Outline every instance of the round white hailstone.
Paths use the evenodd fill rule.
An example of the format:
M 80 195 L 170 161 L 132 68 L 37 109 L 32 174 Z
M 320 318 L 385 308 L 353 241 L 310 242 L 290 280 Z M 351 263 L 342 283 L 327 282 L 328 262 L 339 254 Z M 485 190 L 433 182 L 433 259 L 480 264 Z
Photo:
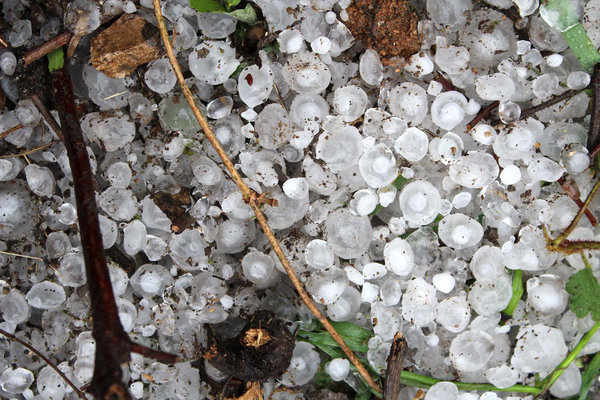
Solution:
M 483 331 L 477 330 L 471 330 L 460 333 L 457 337 L 452 340 L 450 347 L 449 356 L 453 366 L 458 370 L 462 372 L 474 372 L 484 367 L 492 356 L 495 346 L 492 336 Z
M 454 383 L 450 382 L 438 382 L 428 389 L 426 394 L 423 400 L 459 400 L 458 388 Z
M 514 82 L 510 77 L 503 73 L 494 73 L 496 74 L 483 76 L 478 78 L 475 83 L 475 88 L 478 95 L 485 100 L 495 100 L 504 101 L 509 100 L 516 90 Z
M 147 235 L 147 240 L 143 250 L 149 260 L 153 262 L 162 259 L 166 255 L 167 249 L 167 244 L 161 238 L 151 235 Z
M 498 107 L 498 112 L 500 119 L 503 123 L 508 124 L 512 123 L 516 121 L 520 118 L 521 113 L 521 109 L 519 105 L 510 101 L 505 102 L 501 102 Z
M 147 299 L 150 299 L 155 296 L 162 294 L 165 288 L 173 283 L 173 278 L 167 269 L 161 265 L 151 264 L 144 264 L 136 270 L 136 272 L 130 277 L 130 284 L 134 293 Z
M 355 85 L 350 85 L 341 87 L 335 90 L 333 100 L 333 106 L 338 115 L 346 122 L 351 122 L 356 120 L 365 112 L 368 101 L 367 93 L 361 88 Z
M 306 247 L 305 254 L 305 260 L 307 264 L 311 267 L 318 269 L 323 269 L 331 267 L 334 265 L 334 255 L 333 251 L 331 247 L 325 240 L 316 239 L 309 242 Z
M 507 388 L 515 384 L 519 381 L 519 372 L 515 368 L 511 367 L 505 363 L 500 366 L 490 368 L 485 372 L 485 376 L 488 382 L 501 389 Z
M 391 184 L 398 175 L 398 170 L 395 158 L 391 150 L 382 143 L 379 143 L 369 149 L 362 154 L 358 163 L 361 175 L 367 185 L 374 188 L 381 188 Z
M 424 76 L 429 74 L 433 71 L 434 67 L 434 63 L 429 54 L 424 52 L 420 52 L 413 55 L 409 58 L 408 63 L 404 67 L 405 70 L 413 75 L 413 76 L 418 77 Z
M 490 154 L 477 151 L 473 151 L 467 155 L 462 157 L 454 164 L 449 167 L 449 177 L 457 184 L 470 188 L 482 188 L 493 182 L 499 174 L 499 167 L 494 157 Z
M 534 277 L 529 279 L 526 284 L 527 292 L 527 304 L 542 315 L 549 316 L 559 315 L 564 311 L 568 304 L 569 295 L 564 288 L 565 285 L 561 278 L 555 275 L 548 274 L 544 274 L 538 277 Z
M 315 156 L 320 159 L 324 160 L 329 168 L 334 172 L 338 172 L 349 168 L 353 166 L 358 162 L 363 150 L 362 141 L 363 138 L 358 129 L 352 126 L 346 126 L 341 129 L 331 132 L 325 131 L 320 135 L 315 148 Z
M 445 217 L 439 222 L 438 233 L 440 238 L 446 245 L 455 249 L 462 249 L 477 245 L 483 236 L 483 228 L 480 223 L 464 214 L 456 213 Z
M 396 198 L 397 190 L 395 186 L 391 185 L 386 187 L 377 190 L 377 194 L 379 199 L 379 203 L 382 207 L 386 207 L 390 205 L 395 199 Z
M 304 178 L 289 178 L 283 185 L 283 190 L 285 194 L 289 197 L 293 199 L 303 199 L 307 197 L 309 189 L 308 181 Z
M 432 140 L 431 147 L 435 148 L 436 158 L 438 157 L 443 164 L 448 165 L 456 163 L 462 155 L 464 147 L 462 139 L 457 135 L 451 132 L 448 132 L 437 140 Z
M 247 121 L 252 122 L 256 121 L 258 114 L 252 109 L 248 109 L 240 114 L 240 115 L 243 119 Z M 252 138 L 254 137 L 253 132 L 253 126 L 249 123 L 243 126 L 242 135 L 248 138 Z
M 378 263 L 369 263 L 364 265 L 362 274 L 365 280 L 378 279 L 386 275 L 387 269 L 385 265 Z
M 258 289 L 263 289 L 272 285 L 278 281 L 279 275 L 276 270 L 273 258 L 259 251 L 251 251 L 246 254 L 242 260 L 242 270 L 245 278 L 256 285 Z
M 421 278 L 417 278 L 408 282 L 407 288 L 402 298 L 402 316 L 405 320 L 410 321 L 415 325 L 420 326 L 424 326 L 434 321 L 437 315 L 437 311 L 438 303 L 436 297 L 436 289 Z
M 394 147 L 395 151 L 407 160 L 414 163 L 419 161 L 427 154 L 429 143 L 428 135 L 423 131 L 415 127 L 410 127 L 401 135 L 395 140 Z
M 385 305 L 390 306 L 395 306 L 401 301 L 402 293 L 401 280 L 394 277 L 389 277 L 383 281 L 380 288 L 380 296 L 381 300 Z
M 32 192 L 41 197 L 49 197 L 53 195 L 55 190 L 55 180 L 54 175 L 49 168 L 34 164 L 30 164 L 24 167 L 25 174 L 28 185 Z
M 238 78 L 238 92 L 241 100 L 251 108 L 255 107 L 263 103 L 267 99 L 273 88 L 274 78 L 272 69 L 266 64 L 265 64 L 260 68 L 254 64 L 243 69 Z
M 394 273 L 400 276 L 406 276 L 410 274 L 415 264 L 414 255 L 411 246 L 406 240 L 399 238 L 395 238 L 384 246 L 384 254 L 385 266 Z
M 29 127 L 33 127 L 37 126 L 41 119 L 41 115 L 31 100 L 23 100 L 18 103 L 16 108 L 15 113 L 22 125 Z
M 341 358 L 337 358 L 332 360 L 326 365 L 325 369 L 333 381 L 341 381 L 346 378 L 349 372 L 350 368 L 349 361 Z
M 546 61 L 547 65 L 554 68 L 558 67 L 562 64 L 563 58 L 563 56 L 559 54 L 554 53 L 546 57 Z
M 366 252 L 371 244 L 372 230 L 369 218 L 353 215 L 347 208 L 340 208 L 330 213 L 325 222 L 325 229 L 327 240 L 336 255 L 345 259 L 355 258 Z
M 318 270 L 312 273 L 307 279 L 306 284 L 306 288 L 316 301 L 322 304 L 332 304 L 341 296 L 348 286 L 349 282 L 345 271 L 339 268 L 333 267 L 328 269 Z
M 136 254 L 140 251 L 144 249 L 147 239 L 147 232 L 146 227 L 142 222 L 138 220 L 134 220 L 123 228 L 123 246 L 125 251 L 128 255 L 132 256 Z
M 470 115 L 474 115 L 478 113 L 481 109 L 481 104 L 474 100 L 475 99 L 470 99 L 467 104 L 466 111 L 466 113 Z
M 304 51 L 301 51 L 288 57 L 283 67 L 281 72 L 284 79 L 291 89 L 298 93 L 305 94 L 318 94 L 327 88 L 331 80 L 331 74 L 327 65 L 315 54 Z
M 408 123 L 414 126 L 421 124 L 427 115 L 428 111 L 428 102 L 426 90 L 414 83 L 408 82 L 404 82 L 389 91 L 388 95 L 389 109 L 392 114 L 404 120 Z
M 264 107 L 255 123 L 255 130 L 258 135 L 259 143 L 265 148 L 274 150 L 286 143 L 290 139 L 292 134 L 288 112 L 279 104 L 272 103 Z
M 132 383 L 131 383 L 129 387 L 129 390 L 132 396 L 136 399 L 140 399 L 143 397 L 144 393 L 144 386 L 143 382 L 137 381 Z
M 568 348 L 565 343 L 562 331 L 558 329 L 541 324 L 522 326 L 517 335 L 517 342 L 514 347 L 514 351 L 511 361 L 512 366 L 526 373 L 540 373 L 540 376 L 544 376 L 557 366 L 568 353 Z
M 293 29 L 285 29 L 280 33 L 278 37 L 278 41 L 281 52 L 286 53 L 296 53 L 301 50 L 303 43 L 303 38 L 301 32 L 297 30 Z
M 532 91 L 535 96 L 539 98 L 545 98 L 554 94 L 559 86 L 559 78 L 555 74 L 551 73 L 547 73 L 539 76 L 534 79 L 532 86 Z
M 132 176 L 132 172 L 128 164 L 124 162 L 116 162 L 110 166 L 106 172 L 106 177 L 111 185 L 117 188 L 127 188 L 129 185 Z
M 196 13 L 198 26 L 206 38 L 215 39 L 225 39 L 234 32 L 238 19 L 232 15 L 225 13 L 213 13 L 207 12 L 205 13 Z
M 416 225 L 426 225 L 430 223 L 435 219 L 439 212 L 441 207 L 441 198 L 437 188 L 427 181 L 421 180 L 416 180 L 406 185 L 402 190 L 399 197 L 399 203 L 405 220 Z
M 585 171 L 589 166 L 590 162 L 590 158 L 589 153 L 586 147 L 577 143 L 573 143 L 566 146 L 561 152 L 561 162 L 564 166 L 567 171 L 572 174 L 576 174 Z
M 207 40 L 197 46 L 189 53 L 189 68 L 193 75 L 200 81 L 214 85 L 221 84 L 228 80 L 232 73 L 236 70 L 240 63 L 235 57 L 235 50 L 225 42 L 221 41 L 217 41 Z
M 589 84 L 591 80 L 591 76 L 584 71 L 575 71 L 570 73 L 567 79 L 567 85 L 570 89 L 579 90 L 586 88 Z
M 311 48 L 314 53 L 319 54 L 324 54 L 328 53 L 331 48 L 332 44 L 330 39 L 324 36 L 320 36 L 311 42 Z
M 474 139 L 478 142 L 484 145 L 489 145 L 493 143 L 497 135 L 496 130 L 492 126 L 485 124 L 479 123 L 471 130 L 471 134 Z
M 511 185 L 515 184 L 521 180 L 521 172 L 520 168 L 512 164 L 505 167 L 500 174 L 500 178 L 503 185 Z
M 19 324 L 28 320 L 30 316 L 30 307 L 24 295 L 16 290 L 12 290 L 9 294 L 3 295 L 0 299 L 0 310 L 5 321 L 14 324 Z
M 350 282 L 355 284 L 359 286 L 362 286 L 365 282 L 364 278 L 362 275 L 362 273 L 355 268 L 351 266 L 347 266 L 343 268 L 347 275 Z
M 118 230 L 116 222 L 105 216 L 99 213 L 99 221 L 101 234 L 102 236 L 103 246 L 106 250 L 111 247 L 115 244 L 118 237 Z
M 502 250 L 499 248 L 485 245 L 479 248 L 475 253 L 472 258 L 469 266 L 476 280 L 483 283 L 493 283 L 504 274 L 504 270 L 505 266 L 503 258 Z
M 218 184 L 223 178 L 223 173 L 217 164 L 211 158 L 201 155 L 195 155 L 189 158 L 193 174 L 200 184 L 207 186 L 213 186 Z
M 531 48 L 531 42 L 526 40 L 518 40 L 517 43 L 516 51 L 518 55 L 523 55 L 527 53 L 528 53 Z
M 435 61 L 441 70 L 451 75 L 458 75 L 464 72 L 469 66 L 470 55 L 468 50 L 464 47 L 452 46 L 438 48 L 435 55 Z
M 348 286 L 337 300 L 327 306 L 327 313 L 328 317 L 337 322 L 353 320 L 356 316 L 360 308 L 362 302 L 361 297 L 361 293 L 355 288 Z
M 295 96 L 290 107 L 289 115 L 292 122 L 297 129 L 302 129 L 309 130 L 313 135 L 319 132 L 320 124 L 329 112 L 329 106 L 326 100 L 320 96 L 312 94 L 301 94 L 296 96 Z
M 167 93 L 173 89 L 176 83 L 176 77 L 168 59 L 161 58 L 150 63 L 150 64 L 144 75 L 144 80 L 149 89 L 157 93 L 162 94 Z
M 119 318 L 125 332 L 128 333 L 134 328 L 137 317 L 137 310 L 135 306 L 129 301 L 125 299 L 120 298 L 116 298 L 117 305 Z
M 439 82 L 435 80 L 431 80 L 429 84 L 427 89 L 427 93 L 432 96 L 436 96 L 440 94 L 441 93 L 443 89 L 443 85 Z
M 290 387 L 297 386 L 301 386 L 311 381 L 317 372 L 321 363 L 319 353 L 314 350 L 314 346 L 306 342 L 297 341 L 291 358 L 290 365 L 279 381 L 284 385 Z
M 129 278 L 126 272 L 119 266 L 113 262 L 109 262 L 108 265 L 110 275 L 111 283 L 115 297 L 119 297 L 124 294 L 128 286 L 129 282 Z
M 11 51 L 5 51 L 0 57 L 0 69 L 2 73 L 9 76 L 14 74 L 16 68 L 17 62 L 16 57 Z
M 581 124 L 561 122 L 559 123 L 550 124 L 543 130 L 543 140 L 540 147 L 542 154 L 552 159 L 558 159 L 562 150 L 568 145 L 574 143 L 585 145 L 587 140 L 587 131 Z
M 471 316 L 471 313 L 469 305 L 464 297 L 460 297 L 456 296 L 445 299 L 440 302 L 437 309 L 437 315 L 436 319 L 440 325 L 450 332 L 455 333 L 462 332 L 469 324 Z
M 27 303 L 33 307 L 41 309 L 52 309 L 58 307 L 65 301 L 66 297 L 64 289 L 59 285 L 55 283 L 47 281 L 43 281 L 32 286 L 26 296 Z
M 399 217 L 392 217 L 389 222 L 388 226 L 391 232 L 392 233 L 396 235 L 401 235 L 405 233 L 407 229 L 407 226 L 406 221 L 403 217 L 397 218 Z
M 454 288 L 456 283 L 455 278 L 448 272 L 444 272 L 434 275 L 432 278 L 432 282 L 435 288 L 439 291 L 446 294 L 451 292 Z
M 352 211 L 361 216 L 366 216 L 373 212 L 378 204 L 379 199 L 376 193 L 371 189 L 362 189 L 356 192 L 355 192 L 349 206 Z
M 19 394 L 25 392 L 34 381 L 34 376 L 32 372 L 26 369 L 22 368 L 7 368 L 0 377 L 0 385 L 4 391 L 8 393 L 15 394 Z
M 467 99 L 461 93 L 454 91 L 449 91 L 440 94 L 436 97 L 431 106 L 431 117 L 433 122 L 442 129 L 451 130 L 460 124 L 465 117 L 467 104 Z
M 454 208 L 459 209 L 466 207 L 471 202 L 472 198 L 472 197 L 471 193 L 467 192 L 461 192 L 454 196 L 452 200 L 452 204 Z
M 81 254 L 72 252 L 73 253 L 68 253 L 60 259 L 59 267 L 55 269 L 60 283 L 64 286 L 75 287 L 79 287 L 85 284 L 86 282 L 85 266 L 83 257 Z
M 364 282 L 361 293 L 361 301 L 365 303 L 374 303 L 377 299 L 379 295 L 379 286 L 372 284 L 368 282 Z
M 512 285 L 511 280 L 506 274 L 497 278 L 494 282 L 488 283 L 483 283 L 477 280 L 472 286 L 468 296 L 468 300 L 473 310 L 481 316 L 487 316 L 504 310 L 508 305 L 512 296 Z
M 554 161 L 546 157 L 538 157 L 532 162 L 528 166 L 527 170 L 529 177 L 533 182 L 542 181 L 550 182 L 554 182 L 561 178 L 565 172 L 564 168 Z
M 574 363 L 571 363 L 550 388 L 550 394 L 557 398 L 565 398 L 576 395 L 581 391 L 582 376 L 578 366 Z
M 383 79 L 383 66 L 380 60 L 379 53 L 372 49 L 368 49 L 360 56 L 359 68 L 359 72 L 361 77 L 367 84 L 375 86 L 379 85 Z

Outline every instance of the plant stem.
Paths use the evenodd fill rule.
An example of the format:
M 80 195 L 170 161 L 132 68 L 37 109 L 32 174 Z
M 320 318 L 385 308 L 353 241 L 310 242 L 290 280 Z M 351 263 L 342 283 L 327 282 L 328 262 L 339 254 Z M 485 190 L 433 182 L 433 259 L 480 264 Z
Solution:
M 579 395 L 578 400 L 586 400 L 588 392 L 593 382 L 597 378 L 600 367 L 600 353 L 596 353 L 592 359 L 589 363 L 585 371 L 582 376 L 582 383 Z
M 592 328 L 586 333 L 575 347 L 557 367 L 555 368 L 553 372 L 546 377 L 541 383 L 541 392 L 535 398 L 539 398 L 544 395 L 547 390 L 551 387 L 562 374 L 569 365 L 574 361 L 577 356 L 583 349 L 592 338 L 597 331 L 600 327 L 600 322 L 596 322 Z
M 398 191 L 405 185 L 408 180 L 409 179 L 404 178 L 400 173 L 394 181 L 393 181 L 391 185 L 393 185 Z M 381 204 L 377 204 L 376 208 L 369 215 L 373 216 L 377 214 L 383 207 Z
M 428 388 L 440 382 L 449 382 L 455 384 L 459 390 L 475 390 L 501 392 L 515 392 L 535 394 L 540 393 L 541 389 L 535 386 L 519 385 L 515 385 L 505 388 L 499 388 L 490 384 L 470 383 L 442 380 L 430 377 L 407 371 L 402 371 L 401 379 L 404 384 L 416 387 Z
M 600 55 L 589 38 L 585 30 L 581 24 L 577 24 L 572 28 L 562 33 L 563 37 L 577 57 L 582 65 L 587 71 L 591 71 L 595 64 L 600 62 Z
M 518 269 L 513 272 L 512 292 L 512 296 L 508 305 L 503 311 L 504 314 L 508 316 L 512 316 L 522 296 L 524 290 L 523 286 L 522 275 L 522 270 Z
M 172 66 L 179 84 L 185 97 L 193 112 L 195 117 L 202 128 L 207 138 L 219 156 L 242 193 L 243 198 L 250 206 L 254 212 L 257 220 L 277 256 L 300 297 L 312 313 L 324 326 L 360 373 L 372 390 L 381 393 L 382 390 L 369 374 L 364 366 L 340 336 L 332 325 L 316 306 L 308 293 L 292 268 L 276 238 L 262 211 L 260 203 L 262 202 L 256 192 L 248 187 L 239 174 L 197 106 L 190 90 L 186 83 L 170 42 L 168 32 L 162 14 L 160 0 L 153 0 L 154 11 L 160 33 L 167 55 Z

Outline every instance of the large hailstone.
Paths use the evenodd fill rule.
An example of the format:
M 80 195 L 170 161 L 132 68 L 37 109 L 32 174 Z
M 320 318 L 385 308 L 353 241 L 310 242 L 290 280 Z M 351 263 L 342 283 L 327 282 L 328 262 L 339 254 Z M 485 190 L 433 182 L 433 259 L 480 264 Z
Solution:
M 480 223 L 464 214 L 456 213 L 445 217 L 439 222 L 438 233 L 440 238 L 446 245 L 455 249 L 462 249 L 477 245 L 483 236 L 483 228 Z
M 0 183 L 0 240 L 17 240 L 26 236 L 33 228 L 37 214 L 37 208 L 25 183 L 21 180 Z
M 487 153 L 474 151 L 463 157 L 449 167 L 449 177 L 457 184 L 470 188 L 482 188 L 493 182 L 499 174 L 499 167 L 493 156 Z
M 285 64 L 282 69 L 282 75 L 287 84 L 295 91 L 302 94 L 317 94 L 325 90 L 331 81 L 331 74 L 327 65 L 315 54 L 304 51 L 290 55 L 287 59 Z
M 517 336 L 517 342 L 514 348 L 514 353 L 511 359 L 511 364 L 522 371 L 528 373 L 540 373 L 540 376 L 544 376 L 557 366 L 566 356 L 568 349 L 565 343 L 562 331 L 558 329 L 541 324 L 528 325 L 521 328 Z
M 427 115 L 428 107 L 427 93 L 422 87 L 414 83 L 409 82 L 405 82 L 390 90 L 388 97 L 389 108 L 391 113 L 396 116 L 415 126 L 421 124 Z
M 201 81 L 212 85 L 216 85 L 224 83 L 238 67 L 240 63 L 235 56 L 235 50 L 226 43 L 221 41 L 215 41 L 207 40 L 197 46 L 189 53 L 189 66 L 190 70 L 195 77 Z
M 290 138 L 292 134 L 288 112 L 279 104 L 272 103 L 266 106 L 261 112 L 255 124 L 255 130 L 258 135 L 259 143 L 265 148 L 273 150 L 276 149 L 286 143 Z
M 406 240 L 399 238 L 395 238 L 384 246 L 384 254 L 385 266 L 394 273 L 400 276 L 408 276 L 413 269 L 415 264 L 414 255 L 411 246 Z
M 426 225 L 432 222 L 436 217 L 441 209 L 441 197 L 437 189 L 430 183 L 424 180 L 416 180 L 406 185 L 402 190 L 399 197 L 399 202 L 403 215 L 404 219 L 416 225 Z
M 346 126 L 333 132 L 324 131 L 319 137 L 315 150 L 315 156 L 320 159 L 326 162 L 328 167 L 334 172 L 338 172 L 349 168 L 355 165 L 358 161 L 363 151 L 362 140 L 363 138 L 358 129 L 352 126 Z
M 370 187 L 379 188 L 387 186 L 392 183 L 398 174 L 398 169 L 396 165 L 396 160 L 392 152 L 388 147 L 381 143 L 379 143 L 364 152 L 359 161 L 359 170 L 364 180 Z
M 133 141 L 136 132 L 135 123 L 131 120 L 130 115 L 117 111 L 110 114 L 95 112 L 86 114 L 81 121 L 81 129 L 88 139 L 95 141 L 100 143 L 106 151 L 111 152 L 121 149 L 129 143 Z
M 347 208 L 341 208 L 334 211 L 329 214 L 325 222 L 325 230 L 327 237 L 327 241 L 331 246 L 335 254 L 340 257 L 346 259 L 355 258 L 361 255 L 367 251 L 371 243 L 372 228 L 368 217 L 364 217 L 353 215 Z
M 461 123 L 465 116 L 468 102 L 464 95 L 456 91 L 449 91 L 440 94 L 436 97 L 431 106 L 431 117 L 433 122 L 442 129 L 451 130 Z
M 462 372 L 474 372 L 484 367 L 491 358 L 495 347 L 494 341 L 491 335 L 483 331 L 477 330 L 470 330 L 460 334 L 454 338 L 450 346 L 450 350 L 449 354 L 451 362 L 456 369 Z

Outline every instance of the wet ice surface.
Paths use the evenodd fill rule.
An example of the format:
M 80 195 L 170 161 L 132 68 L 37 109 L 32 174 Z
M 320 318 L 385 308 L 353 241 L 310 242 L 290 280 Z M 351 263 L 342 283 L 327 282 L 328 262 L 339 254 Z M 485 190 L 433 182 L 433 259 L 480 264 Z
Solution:
M 376 370 L 383 370 L 394 333 L 403 330 L 410 349 L 406 362 L 417 372 L 440 378 L 492 384 L 499 388 L 533 383 L 532 374 L 547 375 L 590 327 L 589 319 L 578 319 L 569 309 L 565 281 L 584 264 L 578 256 L 559 257 L 546 250 L 542 224 L 555 236 L 570 223 L 578 208 L 557 183 L 563 176 L 575 182 L 583 199 L 592 187 L 587 140 L 587 92 L 521 120 L 522 111 L 568 89 L 582 90 L 591 79 L 572 56 L 559 31 L 568 28 L 573 21 L 556 19 L 551 6 L 530 1 L 486 1 L 499 8 L 517 7 L 530 40 L 518 40 L 511 22 L 497 10 L 470 0 L 424 1 L 427 13 L 419 25 L 424 40 L 420 53 L 394 64 L 376 51 L 356 45 L 343 23 L 350 1 L 254 1 L 261 9 L 280 51 L 261 50 L 253 60 L 241 56 L 230 36 L 239 22 L 227 14 L 198 14 L 184 1 L 162 2 L 178 58 L 196 101 L 225 150 L 250 187 L 279 203 L 262 207 L 293 268 L 323 312 L 334 321 L 347 321 L 374 331 L 365 357 Z M 197 125 L 166 58 L 160 58 L 125 79 L 109 78 L 83 59 L 73 72 L 76 92 L 88 112 L 80 120 L 94 172 L 102 241 L 110 260 L 111 278 L 123 325 L 134 338 L 190 359 L 197 356 L 194 346 L 205 338 L 206 323 L 235 325 L 259 308 L 271 309 L 291 322 L 291 329 L 306 327 L 310 319 L 290 289 L 280 262 L 260 232 L 253 213 Z M 88 325 L 89 305 L 70 168 L 63 144 L 55 144 L 38 154 L 0 159 L 0 249 L 47 259 L 54 267 L 2 255 L 3 276 L 0 309 L 5 326 L 39 344 L 82 384 L 91 380 L 95 344 Z M 128 385 L 134 398 L 204 398 L 208 390 L 189 363 L 172 367 L 135 357 L 128 367 Z M 33 148 L 52 137 L 30 100 L 16 98 L 9 81 L 17 72 L 17 51 L 0 54 L 3 88 L 16 106 L 0 115 L 0 131 L 23 125 L 3 139 L 7 146 Z M 13 395 L 65 398 L 69 392 L 57 374 L 9 348 L 0 367 L 0 388 Z M 299 340 L 289 369 L 277 384 L 289 387 L 310 383 L 319 369 L 333 380 L 359 384 L 345 359 L 322 360 L 317 349 Z M 69 1 L 65 20 L 69 30 L 84 35 L 97 29 L 102 14 L 115 7 L 141 14 L 130 1 L 107 1 L 102 8 L 90 0 Z M 5 37 L 13 48 L 23 48 L 58 33 L 57 22 L 48 21 L 40 30 L 24 13 L 3 7 L 10 29 Z M 571 2 L 594 43 L 599 43 L 599 1 Z M 567 397 L 578 393 L 582 373 L 572 364 L 551 389 L 552 396 Z M 512 297 L 512 270 L 523 269 L 525 292 L 512 318 L 500 316 Z M 459 391 L 453 383 L 441 382 L 428 390 L 425 399 L 476 399 L 478 395 Z M 498 101 L 499 123 L 493 115 L 467 131 L 467 123 L 492 101 Z M 592 241 L 599 232 L 583 219 L 572 237 Z M 230 377 L 213 367 L 206 373 L 223 381 Z M 451 90 L 434 78 L 440 73 L 456 87 Z M 192 220 L 184 228 L 176 215 L 183 211 Z M 57 332 L 43 340 L 39 325 Z M 596 254 L 587 255 L 595 271 L 599 262 Z M 499 398 L 488 392 L 478 398 L 492 400 Z M 596 215 L 599 208 L 595 201 L 589 208 Z M 600 348 L 592 342 L 587 355 Z

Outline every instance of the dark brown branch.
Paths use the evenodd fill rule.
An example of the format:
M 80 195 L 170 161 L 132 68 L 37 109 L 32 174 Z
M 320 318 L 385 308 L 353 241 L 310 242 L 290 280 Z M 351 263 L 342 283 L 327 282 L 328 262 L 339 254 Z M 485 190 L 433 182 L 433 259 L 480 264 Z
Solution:
M 73 35 L 69 32 L 65 32 L 58 35 L 44 43 L 38 47 L 26 53 L 23 57 L 23 61 L 24 67 L 35 61 L 43 57 L 47 54 L 67 44 L 70 40 Z
M 588 137 L 588 149 L 594 149 L 589 153 L 593 164 L 596 156 L 600 150 L 600 63 L 595 65 L 592 77 L 591 85 L 590 85 L 593 93 L 592 100 L 590 118 L 591 116 Z
M 499 103 L 499 101 L 494 101 L 479 113 L 472 121 L 467 124 L 467 131 L 469 131 L 478 123 L 483 119 L 487 117 L 491 111 L 498 107 Z
M 18 343 L 25 347 L 34 353 L 39 357 L 55 371 L 73 390 L 77 394 L 80 399 L 86 399 L 85 394 L 71 381 L 69 379 L 55 364 L 42 353 L 34 347 L 28 343 L 13 335 L 1 329 L 0 330 L 0 334 L 6 337 L 10 340 Z
M 383 392 L 383 400 L 397 400 L 401 387 L 400 379 L 407 350 L 407 344 L 401 332 L 397 332 L 394 337 L 390 351 L 387 360 L 387 366 Z
M 167 353 L 149 348 L 138 344 L 132 341 L 131 346 L 131 351 L 138 354 L 145 356 L 145 357 L 154 359 L 162 363 L 167 364 L 171 364 L 183 361 L 179 356 Z
M 49 111 L 43 102 L 38 95 L 34 94 L 30 96 L 30 98 L 42 116 L 61 141 L 64 142 L 64 137 L 61 130 L 60 126 L 56 120 Z
M 456 89 L 454 85 L 444 77 L 441 73 L 437 73 L 437 75 L 434 79 L 440 83 L 441 83 L 445 90 L 448 91 L 455 91 Z
M 121 325 L 104 253 L 98 218 L 93 177 L 86 147 L 81 130 L 69 73 L 65 67 L 51 74 L 56 106 L 60 117 L 65 144 L 73 176 L 81 240 L 86 269 L 87 285 L 91 300 L 91 312 L 93 320 L 92 333 L 96 343 L 94 374 L 89 388 L 94 397 L 98 399 L 114 398 L 126 399 L 130 397 L 122 381 L 121 365 L 130 360 L 130 354 L 133 349 L 142 354 L 153 357 L 165 362 L 176 362 L 178 357 L 150 349 L 144 349 L 139 345 L 132 343 Z
M 540 111 L 547 108 L 552 106 L 560 102 L 568 99 L 580 93 L 581 90 L 570 89 L 559 95 L 554 96 L 548 100 L 545 101 L 536 106 L 521 111 L 520 119 L 524 119 L 531 116 Z

